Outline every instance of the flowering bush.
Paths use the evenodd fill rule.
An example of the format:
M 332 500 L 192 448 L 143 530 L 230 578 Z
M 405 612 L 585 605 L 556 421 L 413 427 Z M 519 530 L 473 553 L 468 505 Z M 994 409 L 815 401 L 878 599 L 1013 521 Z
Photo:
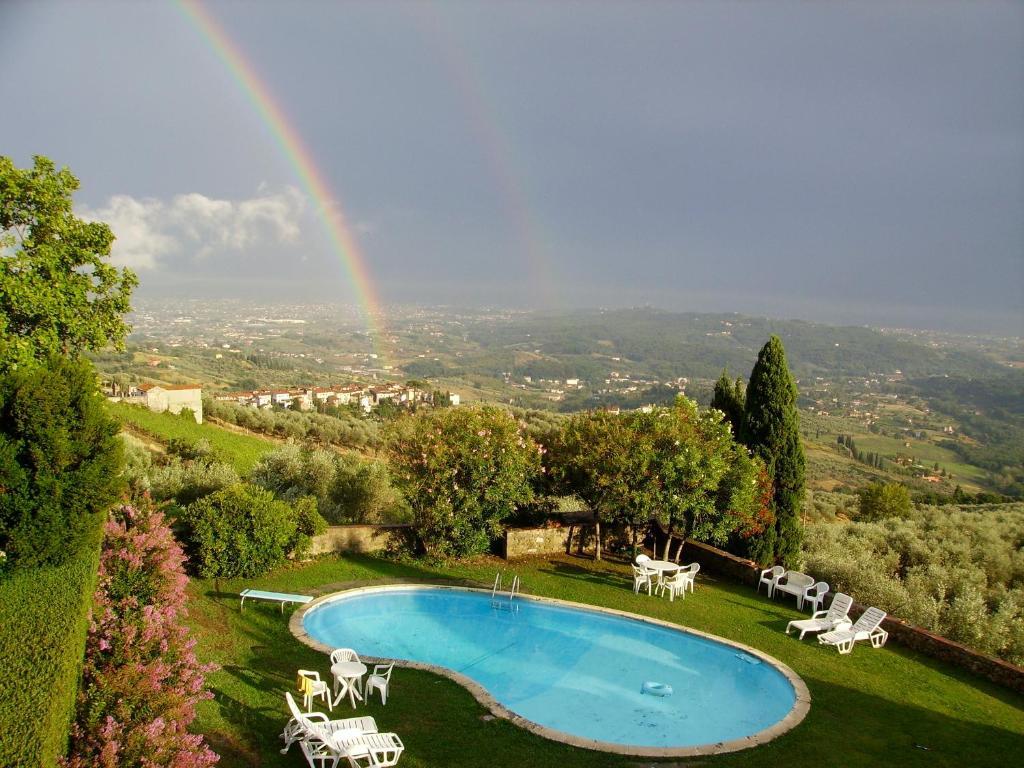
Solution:
M 196 714 L 196 704 L 213 696 L 204 689 L 204 678 L 215 667 L 199 663 L 183 622 L 186 578 L 183 568 L 184 556 L 162 514 L 147 503 L 139 507 L 123 506 L 114 513 L 106 528 L 80 691 L 67 768 L 134 766 L 181 768 L 202 768 L 215 764 L 219 758 L 204 742 L 202 736 L 187 731 Z

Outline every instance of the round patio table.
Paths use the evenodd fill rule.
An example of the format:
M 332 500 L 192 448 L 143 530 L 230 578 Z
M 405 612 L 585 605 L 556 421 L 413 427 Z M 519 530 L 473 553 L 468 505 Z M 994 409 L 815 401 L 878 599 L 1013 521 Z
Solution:
M 356 708 L 356 698 L 362 701 L 362 697 L 357 688 L 357 684 L 368 670 L 365 664 L 357 661 L 345 661 L 336 663 L 331 666 L 331 672 L 335 679 L 336 683 L 340 683 L 336 699 L 333 704 L 338 705 L 347 692 L 353 708 Z
M 679 571 L 683 567 L 679 564 L 668 561 L 660 560 L 648 560 L 639 565 L 648 570 L 657 572 L 657 580 L 660 585 L 665 575 Z

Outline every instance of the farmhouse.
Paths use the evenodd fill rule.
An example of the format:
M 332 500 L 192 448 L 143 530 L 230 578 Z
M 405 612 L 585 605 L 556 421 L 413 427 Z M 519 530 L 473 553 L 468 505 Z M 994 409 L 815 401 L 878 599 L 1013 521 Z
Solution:
M 154 412 L 161 412 L 168 411 L 174 414 L 178 414 L 184 409 L 190 409 L 197 422 L 202 424 L 203 418 L 201 387 L 194 385 L 160 385 L 147 383 L 139 387 L 147 407 Z

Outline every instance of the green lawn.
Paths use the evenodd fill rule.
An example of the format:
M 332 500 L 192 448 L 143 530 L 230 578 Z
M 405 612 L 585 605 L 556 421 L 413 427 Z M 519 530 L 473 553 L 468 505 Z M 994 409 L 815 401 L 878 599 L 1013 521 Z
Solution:
M 197 441 L 204 439 L 209 442 L 220 459 L 233 465 L 240 475 L 246 475 L 262 456 L 278 446 L 274 441 L 257 436 L 237 433 L 212 424 L 197 424 L 192 418 L 173 415 L 169 413 L 155 413 L 143 407 L 121 403 L 109 403 L 111 413 L 122 422 L 163 442 L 176 438 Z
M 696 594 L 675 602 L 632 593 L 626 565 L 568 557 L 550 557 L 521 562 L 512 566 L 522 577 L 525 591 L 630 611 L 672 621 L 755 646 L 788 664 L 806 681 L 814 701 L 804 723 L 768 745 L 725 756 L 698 759 L 686 764 L 725 766 L 1004 766 L 1009 755 L 1024 751 L 1024 698 L 893 644 L 879 651 L 860 643 L 851 656 L 782 634 L 785 623 L 799 615 L 788 604 L 773 602 L 743 586 L 701 577 Z M 327 658 L 294 640 L 276 606 L 257 604 L 239 613 L 237 592 L 245 586 L 311 594 L 332 591 L 354 581 L 397 579 L 465 579 L 488 587 L 497 568 L 509 567 L 502 561 L 487 558 L 445 569 L 402 564 L 365 555 L 290 566 L 262 579 L 191 582 L 190 617 L 202 659 L 222 665 L 209 679 L 216 698 L 202 706 L 196 726 L 223 757 L 221 766 L 303 766 L 298 748 L 281 757 L 278 736 L 286 720 L 283 692 L 292 689 L 297 668 L 314 668 L 327 675 Z M 458 684 L 425 672 L 396 669 L 387 708 L 377 700 L 358 710 L 376 717 L 381 728 L 399 733 L 407 748 L 400 765 L 412 768 L 431 766 L 635 766 L 656 762 L 596 753 L 544 740 L 501 720 L 483 721 L 486 711 Z

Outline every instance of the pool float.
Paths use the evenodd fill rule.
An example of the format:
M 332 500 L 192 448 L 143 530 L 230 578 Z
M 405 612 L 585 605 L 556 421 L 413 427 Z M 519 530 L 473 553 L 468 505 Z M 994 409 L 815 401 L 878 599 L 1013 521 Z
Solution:
M 641 689 L 641 693 L 662 697 L 670 695 L 673 693 L 673 689 L 671 685 L 665 683 L 661 683 L 650 681 L 642 683 Z

